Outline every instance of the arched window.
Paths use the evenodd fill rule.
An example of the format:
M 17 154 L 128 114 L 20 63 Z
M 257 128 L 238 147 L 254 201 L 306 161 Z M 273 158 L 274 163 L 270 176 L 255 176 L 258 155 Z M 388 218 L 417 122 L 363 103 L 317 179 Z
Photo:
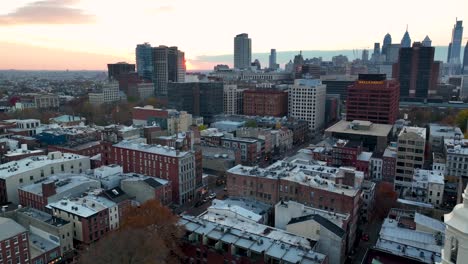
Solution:
M 458 240 L 454 237 L 452 237 L 451 240 L 450 257 L 451 262 L 456 263 L 457 263 L 458 247 Z

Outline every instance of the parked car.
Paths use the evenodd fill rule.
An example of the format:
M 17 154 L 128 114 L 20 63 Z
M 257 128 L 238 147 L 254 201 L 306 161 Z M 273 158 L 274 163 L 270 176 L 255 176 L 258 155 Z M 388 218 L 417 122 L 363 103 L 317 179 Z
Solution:
M 213 194 L 210 194 L 208 198 L 211 199 L 215 199 L 216 197 L 216 193 L 211 193 Z

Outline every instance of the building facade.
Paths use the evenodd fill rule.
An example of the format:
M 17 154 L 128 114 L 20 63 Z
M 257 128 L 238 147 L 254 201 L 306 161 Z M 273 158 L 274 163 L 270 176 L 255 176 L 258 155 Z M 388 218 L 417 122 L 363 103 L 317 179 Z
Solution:
M 348 121 L 359 120 L 364 120 L 382 124 L 394 124 L 398 118 L 399 110 L 399 96 L 400 88 L 398 83 L 393 80 L 386 80 L 386 76 L 383 74 L 360 74 L 358 80 L 352 85 L 348 87 L 348 96 L 346 102 L 346 118 Z
M 434 61 L 435 47 L 425 47 L 419 42 L 415 42 L 412 47 L 404 48 L 403 46 L 400 50 L 398 62 L 393 65 L 393 77 L 400 82 L 400 97 L 403 98 L 413 97 L 422 98 L 427 98 L 430 90 L 435 90 L 438 82 L 439 76 L 440 64 L 435 62 Z
M 0 259 L 0 263 L 4 263 L 8 264 L 12 263 L 23 264 L 29 264 L 31 259 L 29 247 L 29 235 L 27 231 L 24 227 L 17 223 L 13 220 L 8 218 L 0 217 Z
M 288 112 L 289 116 L 301 120 L 306 120 L 309 124 L 309 130 L 313 133 L 317 133 L 322 130 L 324 126 L 325 116 L 326 86 L 322 84 L 320 80 L 314 80 L 298 79 L 289 89 L 289 97 Z
M 123 141 L 108 148 L 108 155 L 104 160 L 104 164 L 120 164 L 123 168 L 124 172 L 132 172 L 160 178 L 170 181 L 172 186 L 172 202 L 178 204 L 183 204 L 193 201 L 196 194 L 196 190 L 201 184 L 201 176 L 196 173 L 197 165 L 195 159 L 195 153 L 191 151 L 182 152 L 166 146 L 139 144 L 127 141 Z
M 244 97 L 243 92 L 244 94 L 245 89 L 240 89 L 235 85 L 229 84 L 225 84 L 223 87 L 223 92 L 224 114 L 231 115 L 243 114 L 243 101 Z
M 426 129 L 417 127 L 404 127 L 398 136 L 396 165 L 395 182 L 395 188 L 398 189 L 410 187 L 412 182 L 415 169 L 422 169 L 424 164 L 425 157 L 426 137 Z
M 11 202 L 15 204 L 19 203 L 18 189 L 22 186 L 28 185 L 52 175 L 62 173 L 82 173 L 89 169 L 90 169 L 90 161 L 89 157 L 82 156 L 75 154 L 56 152 L 49 152 L 47 156 L 39 156 L 29 157 L 24 159 L 3 164 L 0 168 L 0 203 L 5 204 L 3 203 Z
M 138 76 L 147 80 L 152 80 L 153 74 L 153 68 L 152 49 L 151 45 L 149 43 L 145 43 L 143 44 L 139 44 L 137 45 L 135 50 L 136 58 L 136 64 Z
M 284 91 L 277 90 L 271 89 L 258 89 L 254 90 L 248 90 L 244 91 L 243 96 L 243 114 L 251 116 L 269 116 L 282 117 L 287 115 L 288 105 L 288 93 Z
M 250 65 L 252 61 L 251 55 L 252 55 L 251 45 L 251 40 L 246 33 L 241 33 L 243 34 L 238 34 L 234 39 L 234 68 L 239 69 L 246 69 L 250 68 Z

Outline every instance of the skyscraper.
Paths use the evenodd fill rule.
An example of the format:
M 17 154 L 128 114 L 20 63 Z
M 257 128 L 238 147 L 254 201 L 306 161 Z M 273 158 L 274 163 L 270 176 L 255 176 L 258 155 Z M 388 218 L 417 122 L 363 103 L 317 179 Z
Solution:
M 117 63 L 111 64 L 107 64 L 108 68 L 108 80 L 110 81 L 114 80 L 118 81 L 121 75 L 131 72 L 134 72 L 135 70 L 135 64 L 129 64 L 125 62 L 119 62 Z
M 380 43 L 376 42 L 378 43 L 374 43 L 374 55 L 379 55 L 380 53 Z
M 298 119 L 307 121 L 309 124 L 309 130 L 315 134 L 322 130 L 324 126 L 325 116 L 326 86 L 320 80 L 314 79 L 296 79 L 294 85 L 290 86 L 289 91 L 289 99 L 288 110 L 289 116 Z
M 408 32 L 408 28 L 407 28 L 401 41 L 401 48 L 407 48 L 411 47 L 411 39 Z
M 147 80 L 152 80 L 153 76 L 153 67 L 152 52 L 152 48 L 150 44 L 149 43 L 146 43 L 142 44 L 138 44 L 136 48 L 136 63 L 138 75 L 143 78 Z
M 169 47 L 160 45 L 162 46 L 154 47 L 152 49 L 153 71 L 153 80 L 155 88 L 155 95 L 159 97 L 167 97 L 167 82 L 184 82 L 185 76 L 185 60 L 183 52 L 179 51 L 177 47 Z
M 467 42 L 464 50 L 463 65 L 463 74 L 467 75 L 468 73 L 468 40 Z
M 359 74 L 359 79 L 352 85 L 348 86 L 348 94 L 346 102 L 346 117 L 347 121 L 360 120 L 370 121 L 374 123 L 387 124 L 393 125 L 398 118 L 399 108 L 399 97 L 400 87 L 397 81 L 393 80 L 386 80 L 386 74 Z
M 362 52 L 362 60 L 363 62 L 367 62 L 369 59 L 369 51 L 366 49 L 365 48 Z
M 277 61 L 276 58 L 277 58 L 276 55 L 276 49 L 271 49 L 271 51 L 269 57 L 269 69 L 274 70 L 278 69 L 279 66 L 276 61 Z
M 223 83 L 219 82 L 170 82 L 168 85 L 168 107 L 182 111 L 186 111 L 196 116 L 203 116 L 205 121 L 208 123 L 212 122 L 212 119 L 215 115 L 223 113 L 223 89 Z
M 382 53 L 383 55 L 387 55 L 387 49 L 392 43 L 392 39 L 390 34 L 388 33 L 387 33 L 384 38 L 382 48 Z
M 460 20 L 456 20 L 456 22 L 452 31 L 452 38 L 451 40 L 448 58 L 448 63 L 455 65 L 460 65 L 461 59 L 460 61 L 461 45 L 463 30 L 462 21 Z
M 432 46 L 432 42 L 430 38 L 426 35 L 426 36 L 422 42 L 422 46 L 426 47 L 430 47 Z
M 238 34 L 234 39 L 234 68 L 239 69 L 247 69 L 250 67 L 251 61 L 251 40 L 246 33 L 241 33 L 243 34 Z
M 400 50 L 398 62 L 393 65 L 393 77 L 400 82 L 400 97 L 412 97 L 427 98 L 429 90 L 434 90 L 438 80 L 440 64 L 434 62 L 435 47 L 425 47 L 419 42 L 415 42 L 411 48 L 401 48 Z

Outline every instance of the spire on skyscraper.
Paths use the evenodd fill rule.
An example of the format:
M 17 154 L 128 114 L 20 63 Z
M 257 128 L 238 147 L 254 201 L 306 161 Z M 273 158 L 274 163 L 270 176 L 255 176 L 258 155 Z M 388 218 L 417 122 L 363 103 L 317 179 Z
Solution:
M 427 34 L 426 36 L 422 42 L 422 46 L 429 47 L 431 47 L 432 42 L 430 38 L 429 38 Z
M 401 46 L 402 48 L 406 48 L 411 47 L 411 39 L 409 35 L 408 29 L 408 25 L 407 24 L 406 32 L 405 32 L 403 37 L 401 41 Z

